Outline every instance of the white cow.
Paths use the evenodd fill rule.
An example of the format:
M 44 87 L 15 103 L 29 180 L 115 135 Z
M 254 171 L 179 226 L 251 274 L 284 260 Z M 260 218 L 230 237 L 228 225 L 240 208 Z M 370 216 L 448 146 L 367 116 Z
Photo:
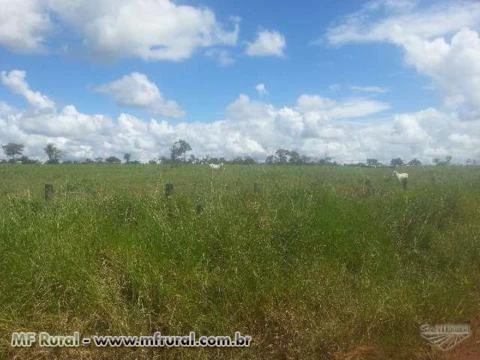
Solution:
M 393 171 L 393 174 L 403 186 L 405 188 L 406 188 L 408 180 L 409 175 L 406 173 L 398 173 L 397 171 Z
M 224 164 L 222 163 L 218 164 L 209 164 L 209 167 L 213 170 L 219 170 L 223 168 Z

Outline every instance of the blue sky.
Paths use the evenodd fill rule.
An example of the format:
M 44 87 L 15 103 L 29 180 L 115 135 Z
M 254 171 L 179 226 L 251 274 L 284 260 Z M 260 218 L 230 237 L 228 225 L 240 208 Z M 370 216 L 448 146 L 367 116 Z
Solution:
M 480 89 L 479 49 L 480 5 L 475 1 L 455 2 L 399 0 L 348 1 L 304 1 L 300 3 L 269 1 L 244 1 L 98 0 L 80 0 L 74 6 L 66 0 L 21 0 L 14 2 L 0 0 L 0 68 L 2 79 L 0 97 L 0 142 L 24 142 L 29 156 L 42 158 L 42 148 L 47 141 L 57 143 L 72 159 L 130 152 L 143 161 L 168 152 L 168 144 L 179 138 L 187 138 L 197 155 L 234 156 L 250 155 L 262 159 L 279 147 L 288 147 L 316 157 L 328 155 L 340 161 L 361 161 L 368 156 L 387 160 L 393 156 L 416 157 L 428 161 L 435 157 L 452 155 L 459 161 L 478 157 L 480 100 L 473 92 Z M 260 94 L 255 88 L 262 83 L 267 92 Z
M 242 2 L 196 1 L 183 3 L 213 8 L 219 19 L 227 20 L 231 16 L 241 16 L 241 34 L 238 47 L 230 50 L 235 59 L 235 64 L 223 68 L 199 51 L 190 59 L 180 62 L 146 62 L 139 59 L 116 60 L 88 59 L 81 53 L 64 56 L 54 55 L 19 55 L 2 48 L 0 55 L 0 68 L 6 70 L 21 68 L 26 71 L 32 87 L 40 90 L 59 103 L 67 104 L 74 103 L 81 111 L 116 115 L 126 110 L 88 90 L 97 85 L 112 81 L 134 71 L 144 73 L 167 94 L 180 102 L 188 111 L 187 121 L 210 121 L 222 118 L 226 106 L 240 93 L 255 95 L 254 84 L 267 83 L 271 89 L 268 100 L 273 104 L 284 105 L 293 105 L 298 95 L 306 92 L 336 97 L 356 95 L 333 92 L 328 87 L 333 84 L 354 85 L 377 85 L 396 89 L 381 98 L 395 105 L 398 111 L 415 111 L 436 103 L 436 96 L 423 88 L 429 81 L 411 69 L 404 67 L 399 49 L 385 44 L 370 44 L 366 46 L 351 46 L 342 48 L 310 44 L 321 37 L 333 20 L 355 10 L 354 2 L 322 1 L 307 1 L 301 6 L 293 6 L 288 2 L 265 1 L 261 2 Z M 258 29 L 276 29 L 288 37 L 284 58 L 273 57 L 253 58 L 244 54 L 242 44 L 254 38 Z M 2 98 L 8 96 L 8 90 L 1 89 Z M 55 45 L 62 46 L 62 39 L 55 40 Z M 12 97 L 10 101 L 21 101 Z

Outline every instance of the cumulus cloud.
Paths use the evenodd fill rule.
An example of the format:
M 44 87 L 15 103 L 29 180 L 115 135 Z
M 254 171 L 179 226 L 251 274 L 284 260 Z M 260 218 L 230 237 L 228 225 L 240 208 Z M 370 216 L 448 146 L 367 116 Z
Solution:
M 46 113 L 25 113 L 19 114 L 21 121 L 19 121 L 18 128 L 24 131 L 28 134 L 50 137 L 60 137 L 67 138 L 71 140 L 80 140 L 88 134 L 108 134 L 108 130 L 112 128 L 113 124 L 107 116 L 101 115 L 89 115 L 81 113 L 72 105 L 67 105 L 59 112 L 53 111 Z
M 15 109 L 6 103 L 1 101 L 0 102 L 0 115 L 7 115 L 14 112 L 15 110 Z
M 0 0 L 0 45 L 4 46 L 10 50 L 22 53 L 39 52 L 44 50 L 44 45 L 47 35 L 52 31 L 52 23 L 48 12 L 45 6 L 45 2 L 36 0 Z
M 436 3 L 427 7 L 421 7 L 413 1 L 405 1 L 403 6 L 392 6 L 392 1 L 370 1 L 359 11 L 343 18 L 340 22 L 328 29 L 326 36 L 329 43 L 335 45 L 342 45 L 350 43 L 385 42 L 393 44 L 403 49 L 406 63 L 422 74 L 431 78 L 435 87 L 443 96 L 446 109 L 458 111 L 464 119 L 480 119 L 480 47 L 479 29 L 480 27 L 480 3 L 472 1 Z
M 151 82 L 145 74 L 134 72 L 110 83 L 95 87 L 95 91 L 111 96 L 118 105 L 122 106 L 142 108 L 152 113 L 163 115 L 169 117 L 181 117 L 185 115 L 185 111 L 173 100 L 166 100 L 155 83 Z
M 249 42 L 247 46 L 246 53 L 247 55 L 260 57 L 261 56 L 272 56 L 283 57 L 286 46 L 286 41 L 285 36 L 280 33 L 276 31 L 263 30 L 258 32 L 257 37 L 253 42 Z
M 255 88 L 259 96 L 262 97 L 268 95 L 268 92 L 266 88 L 265 84 L 261 83 L 259 84 L 257 84 Z
M 55 28 L 73 29 L 82 41 L 82 45 L 90 52 L 103 58 L 138 58 L 149 61 L 167 60 L 172 61 L 180 61 L 189 58 L 198 49 L 219 45 L 230 46 L 237 44 L 240 18 L 231 17 L 228 27 L 218 21 L 213 11 L 208 8 L 177 4 L 170 0 L 81 0 L 77 1 L 65 0 L 0 0 L 0 43 L 12 50 L 20 52 L 33 52 L 43 48 L 49 34 L 55 34 Z
M 184 139 L 190 143 L 196 156 L 223 156 L 230 158 L 249 155 L 261 160 L 279 148 L 289 148 L 314 157 L 330 156 L 339 162 L 354 162 L 363 161 L 367 158 L 376 158 L 386 163 L 392 158 L 399 156 L 407 160 L 415 157 L 427 162 L 436 157 L 452 155 L 455 161 L 462 162 L 469 158 L 480 160 L 480 121 L 463 121 L 456 115 L 431 108 L 418 112 L 392 115 L 383 121 L 370 120 L 372 116 L 388 108 L 388 104 L 366 99 L 334 99 L 308 94 L 300 95 L 294 106 L 276 106 L 241 95 L 228 106 L 223 120 L 210 122 L 171 122 L 154 118 L 147 120 L 124 113 L 114 119 L 102 114 L 85 114 L 72 105 L 68 105 L 59 110 L 52 108 L 36 111 L 18 110 L 0 101 L 0 143 L 17 142 L 26 144 L 25 155 L 43 159 L 43 147 L 51 141 L 63 149 L 68 159 L 79 159 L 114 156 L 121 157 L 126 151 L 139 161 L 147 161 L 160 155 L 168 155 L 170 146 L 178 139 Z M 152 96 L 146 95 L 135 100 L 139 103 L 148 103 Z
M 29 104 L 38 109 L 51 109 L 55 107 L 54 102 L 44 95 L 39 92 L 32 91 L 26 81 L 26 75 L 25 71 L 17 70 L 13 70 L 9 72 L 2 71 L 0 80 L 2 84 L 8 88 L 14 93 L 23 96 L 27 100 Z
M 448 109 L 461 111 L 468 118 L 480 119 L 480 76 L 480 38 L 478 32 L 467 29 L 463 29 L 454 34 L 449 43 L 444 37 L 432 41 L 413 39 L 405 45 L 407 63 L 413 66 L 421 73 L 430 77 L 435 85 L 444 96 L 444 104 Z

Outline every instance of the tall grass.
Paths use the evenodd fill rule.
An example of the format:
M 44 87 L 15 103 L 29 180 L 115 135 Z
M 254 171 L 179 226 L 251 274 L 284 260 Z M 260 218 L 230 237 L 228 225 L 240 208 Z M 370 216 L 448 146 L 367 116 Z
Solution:
M 421 323 L 468 322 L 480 312 L 480 170 L 473 168 L 409 168 L 410 184 L 405 192 L 387 169 L 310 167 L 228 166 L 223 172 L 213 172 L 206 167 L 64 165 L 60 166 L 0 166 L 0 283 L 0 355 L 25 357 L 142 358 L 274 358 L 337 359 L 363 345 L 372 349 L 371 358 L 411 359 L 425 346 L 418 333 Z M 157 331 L 171 335 L 184 335 L 193 330 L 199 334 L 230 335 L 237 331 L 253 336 L 253 347 L 241 350 L 104 349 L 84 348 L 75 350 L 13 349 L 9 345 L 11 331 L 47 331 L 55 335 L 79 331 L 84 335 L 147 335 Z M 57 191 L 53 200 L 46 203 L 42 197 L 44 183 L 52 183 Z M 175 184 L 174 194 L 167 198 L 164 194 L 165 183 Z M 261 184 L 261 191 L 254 191 L 254 183 Z

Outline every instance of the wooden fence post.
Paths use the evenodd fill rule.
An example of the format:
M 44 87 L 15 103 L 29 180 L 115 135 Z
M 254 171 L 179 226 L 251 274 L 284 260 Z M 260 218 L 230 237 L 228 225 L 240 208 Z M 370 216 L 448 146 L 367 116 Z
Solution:
M 165 196 L 168 197 L 173 194 L 174 189 L 174 185 L 171 183 L 167 183 L 165 186 Z
M 54 188 L 52 184 L 45 184 L 44 197 L 46 201 L 48 201 L 52 199 L 54 195 Z

